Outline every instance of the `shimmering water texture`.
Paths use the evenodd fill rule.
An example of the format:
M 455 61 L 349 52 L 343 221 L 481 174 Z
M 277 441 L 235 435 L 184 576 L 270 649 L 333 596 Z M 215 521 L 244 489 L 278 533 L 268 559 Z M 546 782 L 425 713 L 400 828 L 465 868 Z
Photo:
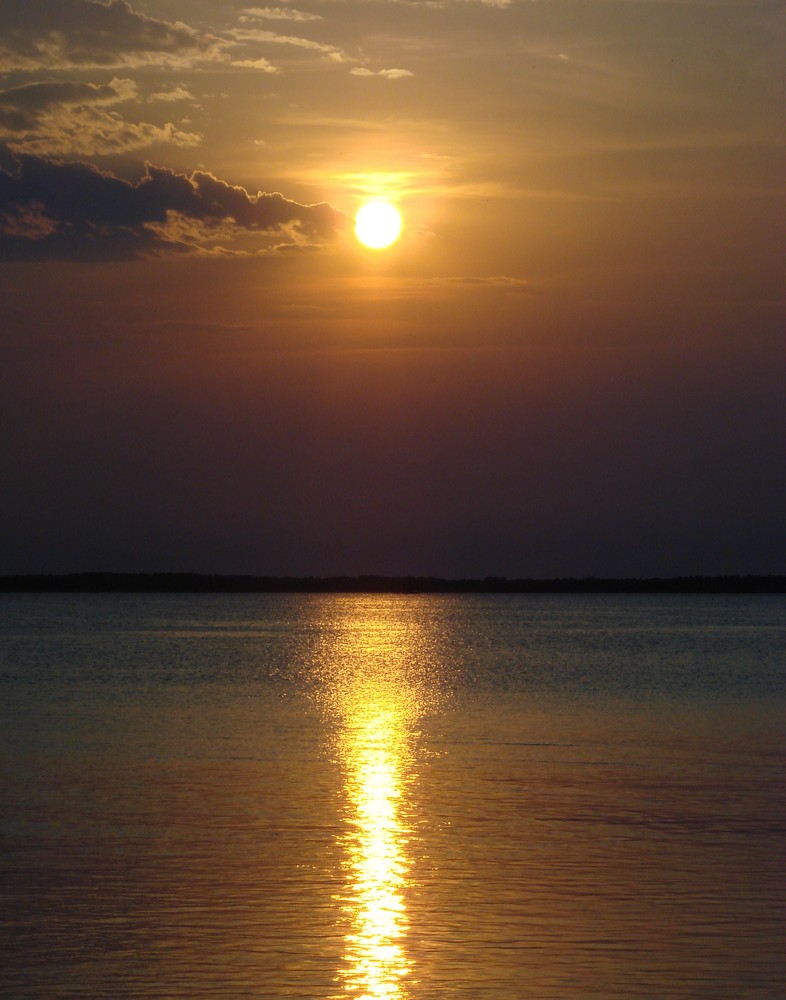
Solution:
M 0 995 L 16 998 L 311 998 L 315 1000 L 584 1000 L 786 997 L 786 903 L 784 899 L 786 602 L 782 597 L 514 596 L 5 596 L 0 599 L 3 771 Z

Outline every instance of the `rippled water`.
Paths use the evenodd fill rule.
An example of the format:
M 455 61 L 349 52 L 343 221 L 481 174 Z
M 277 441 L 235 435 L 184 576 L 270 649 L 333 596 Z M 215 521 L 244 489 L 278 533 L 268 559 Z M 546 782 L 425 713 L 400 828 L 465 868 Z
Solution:
M 786 734 L 786 599 L 775 596 L 111 596 L 0 596 L 0 681 L 3 760 L 0 993 L 15 998 L 432 998 L 567 1000 L 574 998 L 783 998 L 786 994 L 784 867 Z

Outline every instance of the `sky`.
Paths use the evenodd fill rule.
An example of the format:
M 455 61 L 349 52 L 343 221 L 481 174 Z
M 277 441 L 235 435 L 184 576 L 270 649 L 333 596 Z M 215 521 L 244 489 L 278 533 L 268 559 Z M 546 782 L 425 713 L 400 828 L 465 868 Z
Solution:
M 786 573 L 786 350 L 784 344 L 784 22 L 782 0 L 272 0 L 275 6 L 249 6 L 253 0 L 3 0 L 0 4 L 0 573 L 195 572 L 289 575 L 379 574 L 460 577 L 662 576 Z M 402 215 L 402 235 L 386 250 L 364 248 L 354 236 L 353 216 L 372 197 L 392 202 Z

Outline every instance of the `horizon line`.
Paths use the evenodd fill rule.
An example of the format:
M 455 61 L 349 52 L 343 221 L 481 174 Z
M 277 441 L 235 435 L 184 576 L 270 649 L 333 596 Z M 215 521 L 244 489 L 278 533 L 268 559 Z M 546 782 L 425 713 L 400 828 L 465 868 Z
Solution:
M 373 574 L 313 576 L 200 573 L 196 572 L 140 572 L 85 571 L 59 574 L 0 574 L 0 592 L 167 593 L 391 593 L 408 594 L 431 593 L 786 593 L 786 575 L 772 574 L 680 575 L 676 576 L 616 577 L 591 576 L 527 577 L 485 576 L 481 578 L 451 578 L 438 576 Z

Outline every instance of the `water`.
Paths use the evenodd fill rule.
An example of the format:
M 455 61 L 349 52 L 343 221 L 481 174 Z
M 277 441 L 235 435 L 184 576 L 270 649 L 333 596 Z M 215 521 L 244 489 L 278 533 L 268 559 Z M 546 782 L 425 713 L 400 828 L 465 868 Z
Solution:
M 368 998 L 376 1000 L 639 998 L 783 998 L 786 994 L 784 867 L 786 734 L 786 599 L 778 596 L 551 596 L 5 595 L 0 598 L 0 682 L 3 761 L 0 877 L 1 995 L 16 998 Z

